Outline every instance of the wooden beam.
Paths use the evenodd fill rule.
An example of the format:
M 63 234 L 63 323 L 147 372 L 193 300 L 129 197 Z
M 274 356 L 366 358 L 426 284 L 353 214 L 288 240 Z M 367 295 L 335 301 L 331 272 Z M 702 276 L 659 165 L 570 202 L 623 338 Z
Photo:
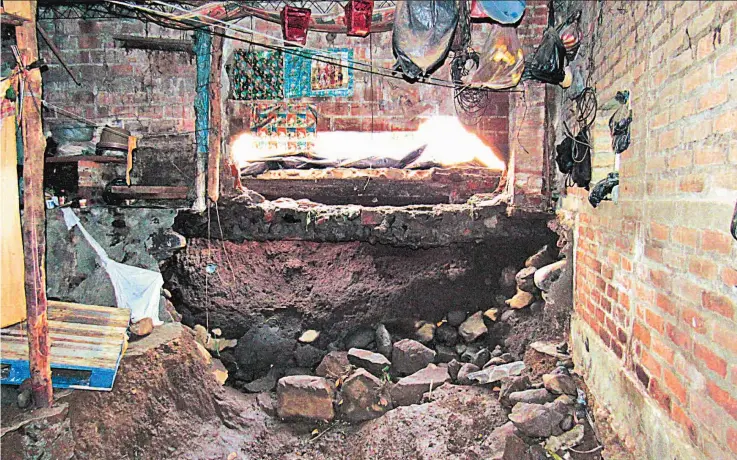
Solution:
M 17 14 L 7 12 L 4 7 L 0 7 L 0 23 L 3 25 L 19 26 L 28 21 L 27 19 Z
M 126 199 L 186 199 L 189 189 L 187 186 L 126 186 L 110 186 L 110 193 L 119 198 Z
M 114 40 L 122 42 L 123 48 L 130 49 L 140 49 L 175 52 L 185 52 L 191 55 L 194 55 L 192 42 L 188 40 L 184 40 L 160 38 L 135 36 L 129 35 L 114 35 Z
M 107 156 L 101 155 L 70 155 L 72 156 L 49 157 L 44 160 L 48 164 L 73 163 L 83 162 L 106 163 L 111 163 L 126 164 L 126 158 L 122 157 Z
M 42 79 L 39 68 L 21 74 L 21 84 L 25 85 L 21 120 L 24 160 L 23 176 L 24 180 L 24 223 L 23 228 L 25 272 L 25 287 L 27 302 L 27 322 L 31 384 L 35 404 L 39 407 L 48 407 L 52 405 L 53 399 L 50 364 L 50 348 L 48 326 L 45 269 L 45 207 L 43 190 L 45 138 L 43 134 L 41 113 Z M 34 62 L 39 58 L 36 25 L 37 2 L 35 1 L 5 2 L 6 11 L 30 19 L 16 28 L 16 40 L 24 67 Z
M 502 173 L 484 168 L 470 167 L 462 168 L 435 168 L 428 170 L 382 169 L 361 169 L 339 168 L 320 170 L 287 170 L 269 171 L 254 178 L 245 176 L 241 178 L 243 185 L 270 200 L 274 200 L 282 197 L 296 199 L 308 199 L 315 202 L 331 205 L 396 206 L 445 204 L 465 203 L 473 195 L 493 192 L 498 186 Z
M 219 196 L 219 189 L 220 185 L 219 181 L 222 141 L 222 135 L 221 130 L 222 126 L 221 75 L 224 37 L 221 35 L 214 35 L 211 47 L 210 99 L 209 148 L 208 158 L 207 187 L 208 198 L 212 201 L 217 203 Z

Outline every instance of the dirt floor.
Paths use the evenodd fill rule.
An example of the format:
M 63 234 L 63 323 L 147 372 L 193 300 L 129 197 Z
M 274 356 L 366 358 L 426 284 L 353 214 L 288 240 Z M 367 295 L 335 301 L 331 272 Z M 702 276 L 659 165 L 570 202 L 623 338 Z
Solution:
M 431 393 L 425 404 L 402 407 L 390 411 L 382 417 L 362 424 L 352 425 L 339 421 L 328 424 L 315 422 L 287 423 L 274 416 L 274 393 L 244 394 L 232 388 L 219 386 L 212 375 L 206 358 L 197 346 L 189 329 L 173 323 L 157 328 L 155 333 L 141 341 L 132 343 L 124 357 L 113 392 L 66 391 L 57 393 L 57 406 L 67 408 L 64 416 L 52 420 L 45 431 L 32 431 L 32 422 L 10 430 L 2 436 L 2 459 L 22 458 L 31 437 L 47 451 L 60 441 L 59 431 L 68 430 L 74 458 L 85 459 L 115 458 L 126 459 L 326 459 L 487 459 L 500 448 L 491 432 L 506 422 L 509 410 L 497 402 L 497 391 L 487 387 L 446 385 Z M 571 453 L 573 460 L 590 460 L 602 458 L 628 459 L 608 432 L 604 433 L 605 449 L 586 454 Z M 556 365 L 549 357 L 533 351 L 524 356 L 533 382 Z M 2 423 L 4 431 L 36 413 L 19 411 L 4 400 Z M 599 444 L 591 427 L 586 423 L 584 441 L 575 449 L 581 451 L 595 449 Z M 51 432 L 55 438 L 41 443 Z M 35 458 L 69 458 L 42 455 Z

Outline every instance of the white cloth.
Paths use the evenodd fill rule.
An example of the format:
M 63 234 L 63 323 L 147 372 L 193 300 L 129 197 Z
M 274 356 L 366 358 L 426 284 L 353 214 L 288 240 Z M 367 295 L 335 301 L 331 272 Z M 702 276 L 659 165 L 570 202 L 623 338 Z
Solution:
M 97 254 L 103 267 L 107 271 L 113 286 L 118 307 L 131 309 L 131 322 L 135 323 L 146 317 L 151 318 L 155 326 L 163 324 L 158 317 L 160 297 L 163 284 L 163 279 L 160 273 L 153 271 L 120 263 L 109 258 L 106 252 L 99 244 L 86 230 L 82 225 L 79 219 L 70 208 L 61 208 L 66 225 L 70 231 L 76 225 Z

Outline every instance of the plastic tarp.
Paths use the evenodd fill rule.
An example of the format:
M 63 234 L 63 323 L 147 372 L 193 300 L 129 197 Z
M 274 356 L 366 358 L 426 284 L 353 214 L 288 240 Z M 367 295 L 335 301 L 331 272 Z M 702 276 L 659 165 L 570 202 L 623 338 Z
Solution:
M 440 0 L 404 0 L 397 3 L 393 34 L 393 47 L 398 63 L 407 78 L 416 79 L 434 70 L 447 56 L 459 17 L 456 1 Z
M 98 256 L 101 264 L 108 274 L 113 286 L 118 308 L 129 308 L 131 312 L 131 322 L 135 323 L 146 317 L 151 318 L 155 327 L 164 323 L 158 317 L 160 297 L 163 284 L 163 279 L 160 273 L 120 263 L 110 259 L 106 252 L 82 225 L 79 219 L 70 208 L 62 208 L 63 215 L 67 228 L 71 231 L 76 225 Z

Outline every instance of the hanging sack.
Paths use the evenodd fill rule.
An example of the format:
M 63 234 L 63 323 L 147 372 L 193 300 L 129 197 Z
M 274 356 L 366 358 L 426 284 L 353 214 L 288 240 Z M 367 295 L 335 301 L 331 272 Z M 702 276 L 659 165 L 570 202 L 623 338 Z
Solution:
M 397 2 L 393 33 L 393 48 L 397 61 L 396 67 L 401 68 L 406 77 L 413 80 L 430 73 L 444 60 L 448 53 L 452 38 L 459 18 L 457 5 L 454 0 L 405 0 Z
M 612 147 L 615 154 L 619 154 L 626 150 L 630 144 L 630 125 L 632 121 L 632 112 L 628 105 L 629 95 L 629 91 L 618 91 L 615 99 L 620 104 L 616 111 L 610 118 L 608 123 L 612 140 Z
M 484 18 L 488 17 L 501 24 L 514 24 L 518 22 L 524 13 L 526 4 L 525 0 L 473 0 L 471 10 L 473 18 Z
M 555 29 L 548 28 L 545 32 L 542 42 L 536 50 L 534 55 L 530 61 L 526 63 L 524 77 L 526 79 L 534 79 L 545 83 L 554 84 L 559 84 L 565 79 L 565 62 L 566 50 Z
M 566 133 L 565 138 L 556 148 L 556 162 L 561 173 L 568 175 L 565 182 L 569 186 L 574 184 L 588 190 L 591 179 L 591 167 L 590 140 L 588 128 L 582 129 L 577 136 L 573 137 L 566 127 Z
M 466 83 L 472 87 L 478 87 L 494 89 L 503 89 L 513 87 L 519 83 L 525 66 L 523 52 L 515 28 L 493 24 L 480 56 L 477 70 L 470 75 Z

